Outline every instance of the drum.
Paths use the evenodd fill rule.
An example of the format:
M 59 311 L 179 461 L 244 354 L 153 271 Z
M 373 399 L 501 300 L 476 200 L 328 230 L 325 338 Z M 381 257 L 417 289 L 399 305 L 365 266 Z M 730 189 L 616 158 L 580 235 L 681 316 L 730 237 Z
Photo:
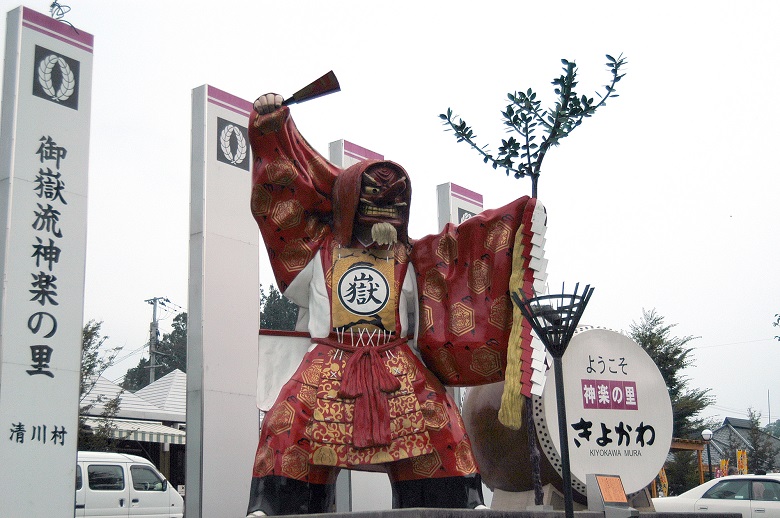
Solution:
M 647 353 L 628 336 L 607 329 L 582 326 L 576 331 L 562 360 L 571 472 L 575 500 L 584 504 L 587 493 L 585 482 L 588 473 L 620 475 L 627 493 L 637 492 L 651 483 L 665 462 L 672 440 L 672 410 L 670 398 L 660 371 Z M 529 491 L 533 489 L 526 419 L 522 428 L 516 431 L 504 427 L 497 419 L 504 383 L 470 388 L 463 409 L 463 417 L 483 479 L 488 487 L 508 491 Z M 536 440 L 542 453 L 540 471 L 542 486 L 549 483 L 562 492 L 561 466 L 556 387 L 554 371 L 550 368 L 543 394 L 526 400 L 533 413 Z

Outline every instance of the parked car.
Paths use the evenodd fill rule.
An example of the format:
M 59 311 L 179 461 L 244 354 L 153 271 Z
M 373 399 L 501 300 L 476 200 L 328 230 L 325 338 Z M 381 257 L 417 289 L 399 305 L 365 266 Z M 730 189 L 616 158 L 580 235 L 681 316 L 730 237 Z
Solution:
M 152 463 L 139 456 L 115 453 L 93 452 L 85 452 L 79 451 L 76 474 L 76 496 L 75 517 L 108 518 L 142 516 L 146 518 L 184 518 L 184 504 L 181 496 L 156 469 Z
M 771 474 L 767 475 L 735 475 L 718 478 L 711 480 L 677 496 L 652 499 L 656 511 L 660 513 L 667 512 L 724 513 L 741 513 L 743 518 L 780 518 L 780 474 Z

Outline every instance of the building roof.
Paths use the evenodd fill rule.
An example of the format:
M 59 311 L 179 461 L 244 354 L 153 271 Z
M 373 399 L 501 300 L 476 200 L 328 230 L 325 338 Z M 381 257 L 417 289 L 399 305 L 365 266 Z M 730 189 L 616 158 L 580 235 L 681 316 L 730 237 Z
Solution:
M 123 419 L 137 419 L 159 421 L 186 422 L 186 413 L 163 408 L 138 395 L 126 390 L 107 379 L 101 376 L 96 381 L 92 389 L 81 402 L 81 406 L 89 404 L 93 405 L 85 415 L 98 417 L 103 413 L 105 402 L 114 398 L 121 392 L 119 408 L 116 418 Z
M 749 433 L 752 427 L 752 422 L 748 419 L 726 417 L 721 426 L 713 431 L 713 436 L 710 442 L 710 447 L 709 454 L 713 465 L 719 465 L 721 458 L 725 458 L 728 451 L 734 448 L 743 449 L 750 451 L 753 450 Z M 780 439 L 762 431 L 773 446 L 780 449 Z M 776 466 L 780 461 L 780 452 L 776 457 Z M 704 460 L 706 463 L 707 459 L 705 456 Z
M 735 428 L 748 430 L 751 429 L 752 425 L 751 421 L 748 419 L 735 418 L 731 417 L 726 417 L 723 422 L 723 426 L 727 426 L 730 425 Z
M 134 393 L 136 396 L 140 397 L 165 411 L 181 415 L 181 421 L 184 421 L 186 417 L 186 373 L 178 369 L 176 369 L 161 378 Z
M 82 407 L 89 404 L 93 405 L 85 414 L 87 418 L 85 422 L 88 426 L 97 427 L 104 423 L 100 418 L 106 402 L 120 395 L 119 409 L 115 418 L 111 419 L 113 437 L 122 440 L 131 440 L 172 444 L 186 444 L 186 433 L 183 429 L 186 422 L 186 374 L 177 369 L 144 388 L 134 393 L 125 390 L 116 384 L 105 378 L 99 376 L 90 392 L 81 403 Z

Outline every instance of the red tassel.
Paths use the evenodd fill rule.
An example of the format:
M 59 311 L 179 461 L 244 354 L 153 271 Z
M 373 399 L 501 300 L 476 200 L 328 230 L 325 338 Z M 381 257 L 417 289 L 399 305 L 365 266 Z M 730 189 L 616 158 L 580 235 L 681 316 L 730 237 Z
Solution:
M 401 386 L 400 381 L 387 370 L 378 352 L 372 348 L 370 352 L 372 373 L 378 387 L 382 392 L 389 393 L 399 390 Z
M 400 383 L 398 379 L 387 371 L 378 352 L 373 347 L 367 347 L 353 353 L 345 366 L 342 383 L 338 397 L 354 399 L 353 444 L 356 448 L 389 445 L 391 440 L 389 403 L 387 397 L 382 393 L 389 393 L 400 389 Z

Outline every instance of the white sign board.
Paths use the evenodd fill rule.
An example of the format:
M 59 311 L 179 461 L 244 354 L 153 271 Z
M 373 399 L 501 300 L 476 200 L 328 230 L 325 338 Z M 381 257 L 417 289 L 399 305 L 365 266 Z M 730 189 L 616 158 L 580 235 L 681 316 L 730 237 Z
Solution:
M 329 161 L 340 168 L 345 169 L 359 162 L 369 160 L 383 160 L 384 156 L 368 149 L 343 139 L 329 143 Z
M 437 185 L 438 222 L 440 230 L 449 222 L 458 225 L 473 216 L 483 211 L 483 196 L 470 190 L 452 183 Z
M 7 15 L 0 157 L 0 355 L 0 423 L 4 432 L 0 444 L 0 513 L 4 516 L 73 516 L 74 508 L 86 238 L 87 193 L 93 36 L 21 6 Z
M 258 415 L 256 405 L 256 375 L 259 320 L 259 231 L 250 211 L 251 177 L 251 156 L 247 134 L 247 127 L 251 103 L 205 84 L 194 90 L 192 100 L 192 132 L 187 387 L 187 417 L 186 508 L 188 517 L 244 516 L 247 508 L 254 456 L 258 438 Z
M 673 429 L 672 407 L 667 388 L 659 370 L 648 354 L 630 338 L 614 331 L 583 326 L 577 330 L 562 359 L 568 440 L 573 488 L 583 495 L 587 495 L 586 484 L 587 474 L 604 473 L 620 476 L 627 494 L 633 493 L 647 486 L 661 469 L 670 449 Z M 556 388 L 554 372 L 550 371 L 543 395 L 534 399 L 535 420 L 539 442 L 552 466 L 561 471 Z

